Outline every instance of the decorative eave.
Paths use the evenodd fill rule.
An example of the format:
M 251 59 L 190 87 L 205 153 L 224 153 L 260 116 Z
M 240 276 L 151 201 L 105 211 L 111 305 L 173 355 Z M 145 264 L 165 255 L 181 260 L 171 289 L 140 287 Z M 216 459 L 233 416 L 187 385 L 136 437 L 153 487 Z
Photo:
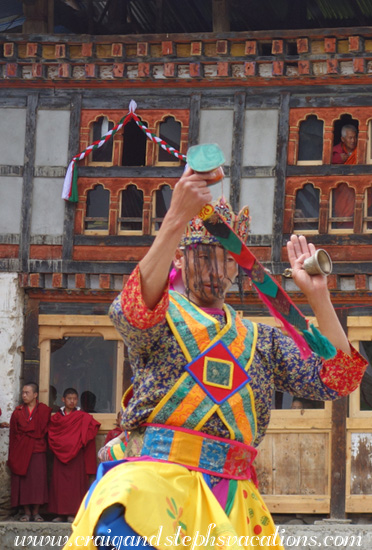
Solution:
M 151 87 L 163 86 L 171 83 L 186 86 L 244 84 L 258 86 L 283 83 L 296 85 L 321 79 L 324 83 L 333 82 L 336 78 L 339 82 L 362 81 L 372 73 L 372 28 L 352 28 L 305 31 L 261 31 L 248 33 L 157 35 L 93 36 L 61 35 L 0 35 L 0 85 L 15 86 L 22 82 L 39 86 L 58 85 L 106 87 L 114 82 L 118 85 L 137 86 L 142 82 Z

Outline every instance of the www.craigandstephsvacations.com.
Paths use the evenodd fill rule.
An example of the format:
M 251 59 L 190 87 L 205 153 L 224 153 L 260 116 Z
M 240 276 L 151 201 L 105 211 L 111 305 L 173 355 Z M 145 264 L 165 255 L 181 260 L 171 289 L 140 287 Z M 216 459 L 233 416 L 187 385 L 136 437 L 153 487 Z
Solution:
M 113 547 L 119 550 L 125 548 L 145 546 L 152 546 L 156 548 L 167 547 L 184 547 L 190 550 L 198 548 L 215 548 L 219 550 L 249 547 L 259 547 L 263 548 L 274 547 L 281 543 L 285 548 L 296 547 L 300 548 L 307 547 L 360 547 L 362 543 L 362 535 L 327 535 L 320 537 L 313 535 L 301 535 L 297 536 L 291 535 L 285 536 L 285 528 L 277 527 L 275 533 L 269 536 L 240 536 L 223 533 L 212 535 L 217 524 L 211 523 L 206 533 L 201 535 L 197 530 L 193 536 L 184 535 L 180 526 L 174 535 L 164 535 L 162 526 L 160 526 L 157 533 L 149 537 L 133 536 L 110 536 L 110 528 L 105 536 L 78 536 L 74 539 L 67 536 L 44 535 L 40 536 L 32 535 L 15 536 L 14 547 L 20 547 L 39 548 L 44 546 L 60 548 L 66 544 L 73 549 L 86 547 L 92 544 L 96 547 Z

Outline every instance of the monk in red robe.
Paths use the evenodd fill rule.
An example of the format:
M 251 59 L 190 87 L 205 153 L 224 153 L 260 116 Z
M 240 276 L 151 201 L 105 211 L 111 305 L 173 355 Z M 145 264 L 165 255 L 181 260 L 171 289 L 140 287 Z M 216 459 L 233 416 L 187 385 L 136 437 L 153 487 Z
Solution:
M 337 145 L 333 147 L 332 160 L 332 164 L 357 164 L 357 149 L 358 137 L 356 128 L 352 125 L 346 125 L 342 127 L 341 134 L 341 142 Z
M 24 514 L 19 521 L 30 521 L 31 517 L 36 521 L 44 521 L 39 512 L 40 505 L 48 502 L 46 454 L 47 446 L 46 437 L 51 411 L 49 407 L 38 401 L 38 387 L 36 383 L 31 382 L 23 385 L 22 394 L 23 405 L 17 406 L 10 419 L 9 450 L 8 465 L 11 471 L 11 503 L 12 507 L 24 506 Z
M 49 511 L 58 515 L 53 522 L 72 521 L 89 487 L 89 476 L 96 473 L 97 463 L 96 459 L 95 438 L 100 425 L 91 415 L 77 408 L 78 394 L 74 388 L 69 388 L 64 391 L 62 400 L 64 405 L 51 419 L 48 433 L 49 445 L 54 457 L 49 499 Z

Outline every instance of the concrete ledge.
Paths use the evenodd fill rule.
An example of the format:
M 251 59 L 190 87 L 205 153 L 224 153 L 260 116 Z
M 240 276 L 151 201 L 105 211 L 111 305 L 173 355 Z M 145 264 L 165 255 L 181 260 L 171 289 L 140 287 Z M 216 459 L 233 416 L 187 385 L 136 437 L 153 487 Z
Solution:
M 294 548 L 308 550 L 316 548 L 327 550 L 333 550 L 355 548 L 363 550 L 370 550 L 372 546 L 372 525 L 362 525 L 335 523 L 329 521 L 312 525 L 278 525 L 277 531 L 281 537 L 286 550 Z M 71 533 L 71 526 L 66 523 L 59 524 L 46 522 L 41 524 L 31 522 L 26 524 L 18 522 L 0 522 L 0 530 L 1 550 L 13 550 L 17 548 L 24 550 L 35 550 L 41 548 L 45 550 L 61 550 Z M 251 547 L 270 549 L 272 545 L 260 546 L 256 539 Z M 85 547 L 83 541 L 80 546 L 71 546 L 72 550 Z M 206 546 L 201 546 L 201 550 L 206 550 Z M 180 546 L 178 549 L 188 548 Z

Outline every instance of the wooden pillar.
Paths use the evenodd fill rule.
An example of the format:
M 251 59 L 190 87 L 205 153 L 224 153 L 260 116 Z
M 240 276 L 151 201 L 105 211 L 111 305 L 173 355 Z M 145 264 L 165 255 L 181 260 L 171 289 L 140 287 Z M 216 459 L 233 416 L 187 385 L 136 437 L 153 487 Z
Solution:
M 232 149 L 230 171 L 230 203 L 234 211 L 239 211 L 240 207 L 241 170 L 242 166 L 243 142 L 244 136 L 245 114 L 246 92 L 236 92 L 234 95 L 234 111 Z
M 163 0 L 156 0 L 156 33 L 163 33 Z
M 332 402 L 332 420 L 331 443 L 331 470 L 330 474 L 331 478 L 330 515 L 331 519 L 345 519 L 346 489 L 346 460 L 347 438 L 346 428 L 347 410 L 347 397 Z M 347 331 L 347 309 L 337 310 L 337 315 L 345 332 Z
M 273 262 L 280 262 L 281 260 L 283 233 L 283 222 L 285 202 L 285 190 L 288 146 L 289 108 L 290 93 L 284 91 L 281 95 L 278 128 L 277 153 L 276 176 L 274 202 L 273 236 L 272 239 L 272 256 L 271 258 Z
M 213 32 L 230 32 L 229 4 L 229 0 L 213 0 Z
M 38 102 L 38 93 L 30 92 L 27 99 L 26 131 L 25 146 L 25 161 L 23 169 L 22 207 L 22 214 L 21 229 L 19 251 L 19 258 L 22 272 L 27 273 L 29 269 L 29 251 L 31 235 L 31 217 L 33 190 L 34 165 L 36 141 L 35 139 Z
M 46 34 L 50 31 L 49 10 L 51 10 L 51 17 L 52 19 L 53 7 L 53 3 L 48 0 L 34 0 L 32 3 L 28 2 L 23 2 L 23 13 L 25 17 L 25 21 L 23 25 L 23 33 L 26 34 L 39 33 Z
M 82 97 L 80 93 L 73 93 L 71 100 L 70 129 L 69 134 L 68 159 L 70 163 L 71 158 L 79 152 L 80 128 Z M 62 251 L 62 258 L 64 261 L 68 261 L 72 259 L 73 248 L 74 230 L 76 204 L 65 200 L 64 227 Z

